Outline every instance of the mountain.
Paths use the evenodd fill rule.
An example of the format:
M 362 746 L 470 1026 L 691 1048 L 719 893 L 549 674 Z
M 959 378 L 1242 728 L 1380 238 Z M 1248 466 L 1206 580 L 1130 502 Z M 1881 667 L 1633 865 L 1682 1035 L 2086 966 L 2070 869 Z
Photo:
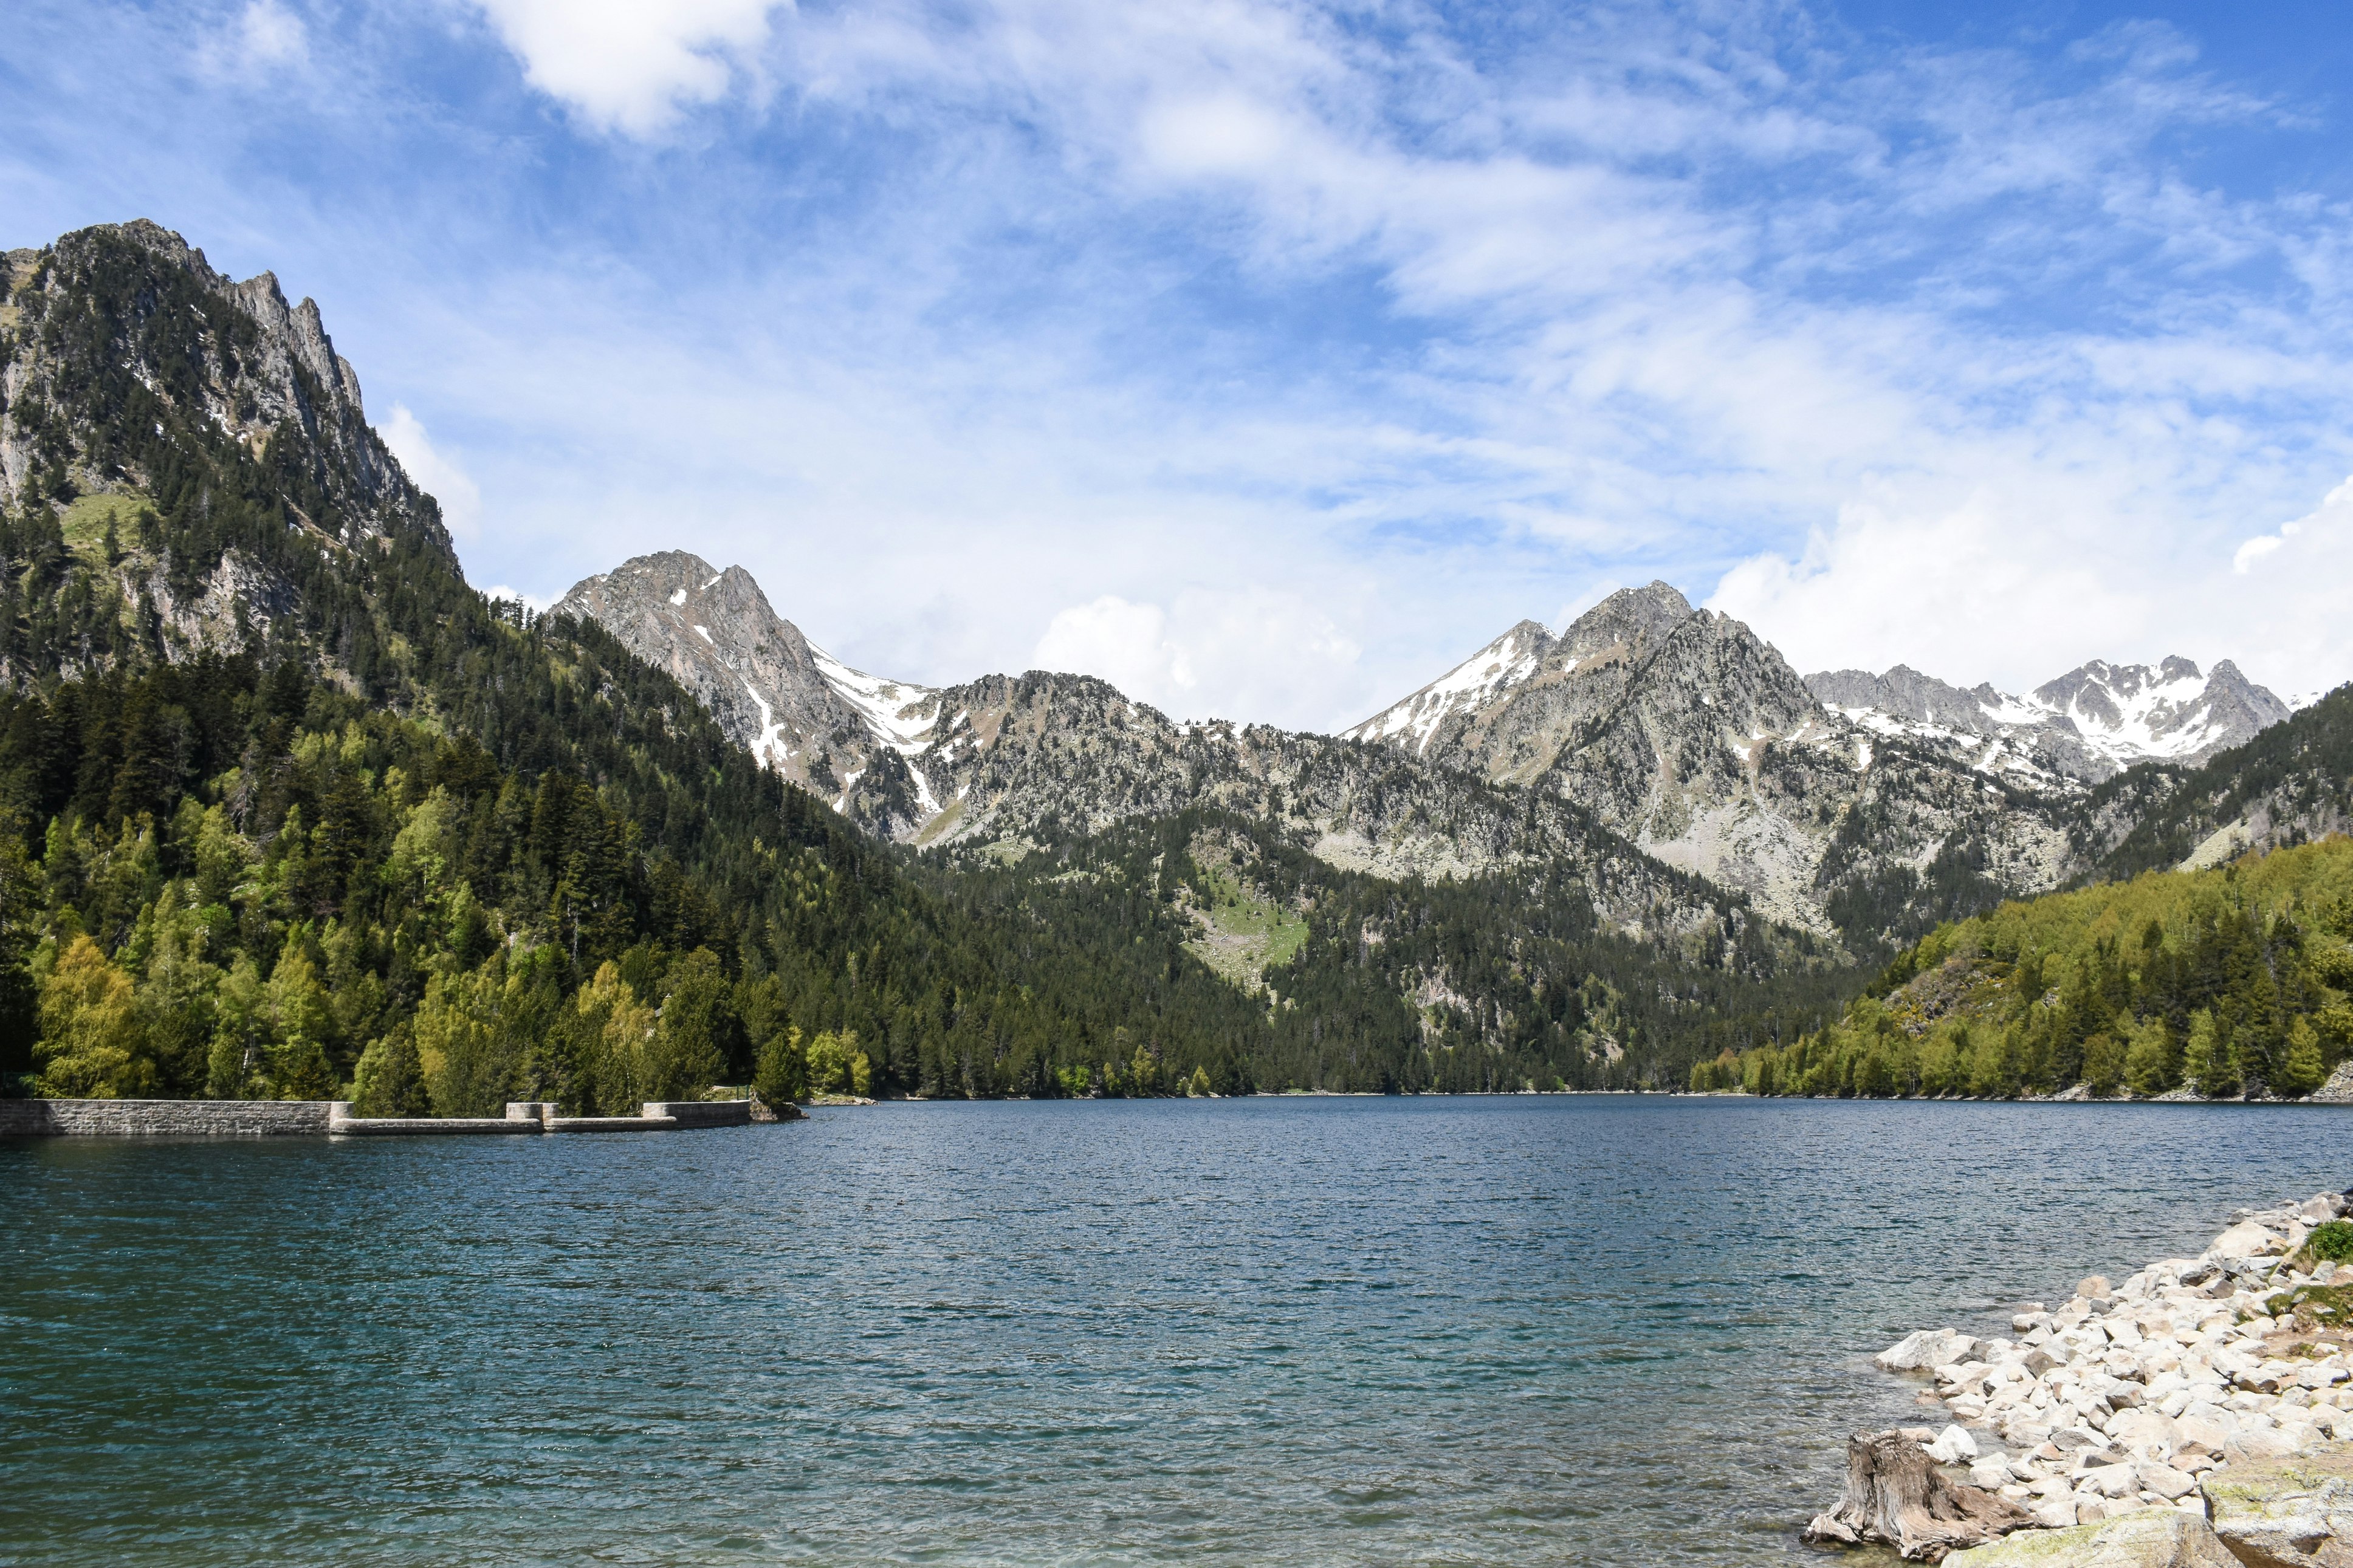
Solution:
M 1332 866 L 1392 878 L 1474 875 L 1558 862 L 1577 866 L 1606 915 L 1622 924 L 1681 932 L 1720 916 L 1725 900 L 1716 889 L 1640 852 L 1569 800 L 1542 798 L 1346 741 L 1222 721 L 1180 722 L 1091 677 L 1033 670 L 935 688 L 855 672 L 824 654 L 771 609 L 747 574 L 677 553 L 639 557 L 570 589 L 555 612 L 591 617 L 640 657 L 702 695 L 728 732 L 876 834 L 926 847 L 1021 847 L 1206 807 L 1264 822 Z
M 676 678 L 753 756 L 829 802 L 860 826 L 883 837 L 909 838 L 939 811 L 926 781 L 905 767 L 903 758 L 921 752 L 937 716 L 936 692 L 852 670 L 809 643 L 797 628 L 776 615 L 755 581 L 739 566 L 719 571 L 690 553 L 670 552 L 643 556 L 573 586 L 554 612 L 601 624 L 641 658 Z
M 2210 867 L 2239 857 L 2353 833 L 2353 687 L 2340 687 L 2243 742 L 2194 765 L 2173 762 L 2143 763 L 2094 786 L 2081 802 L 2073 828 L 2077 860 L 2104 877 L 2126 879 L 2147 870 Z
M 1700 1056 L 1779 1047 L 1836 1012 L 1864 979 L 1852 962 L 2023 890 L 2329 832 L 2347 819 L 2344 692 L 2200 763 L 2146 761 L 2093 786 L 1979 766 L 1995 736 L 1882 731 L 1822 705 L 1767 642 L 1660 584 L 1612 597 L 1556 637 L 1528 623 L 1352 738 L 1173 720 L 1089 677 L 1033 671 L 934 687 L 858 672 L 808 644 L 745 574 L 671 552 L 583 582 L 548 616 L 492 603 L 467 584 L 436 507 L 385 449 L 314 304 L 289 305 L 273 279 L 227 279 L 174 234 L 136 223 L 84 230 L 9 260 L 0 349 L 0 1086 L 93 1093 L 357 1094 L 366 1104 L 457 1111 L 531 1097 L 596 1108 L 728 1075 L 930 1095 L 1170 1093 L 1190 1087 L 1455 1089 L 1678 1082 Z M 2094 683 L 2124 721 L 2185 736 L 2221 710 L 2190 720 L 2104 672 Z M 2089 685 L 2049 702 L 2089 713 Z
M 751 1075 L 779 1094 L 828 1086 L 933 1096 L 1614 1085 L 1674 1082 L 1693 1054 L 1779 1039 L 1841 1001 L 1858 979 L 1834 950 L 1761 919 L 1738 897 L 1641 854 L 1580 809 L 1334 739 L 1174 722 L 1092 679 L 1031 672 L 935 691 L 860 674 L 807 645 L 746 578 L 672 555 L 607 574 L 541 616 L 469 587 L 435 506 L 385 450 L 314 303 L 290 306 L 273 279 L 227 279 L 175 234 L 142 222 L 86 229 L 9 258 L 0 338 L 0 1094 L 354 1096 L 368 1109 L 466 1113 L 524 1097 L 594 1110 Z
M 1864 951 L 1918 933 L 1944 915 L 2015 892 L 2054 887 L 2066 869 L 2067 837 L 2030 775 L 1981 773 L 1962 749 L 1917 733 L 1881 733 L 1822 705 L 1778 651 L 1735 618 L 1695 609 L 1669 584 L 1613 593 L 1556 637 L 1526 621 L 1430 685 L 1345 733 L 1438 764 L 1577 804 L 1654 858 L 1745 892 L 1778 920 L 1841 935 Z
M 1807 687 L 1827 706 L 1876 733 L 1903 735 L 1932 743 L 1982 742 L 1974 765 L 2015 778 L 2029 787 L 2051 787 L 2048 775 L 2096 784 L 2137 763 L 2157 760 L 2195 763 L 2245 742 L 2290 715 L 2292 706 L 2249 680 L 2227 659 L 2205 675 L 2187 658 L 2172 656 L 2157 667 L 2090 662 L 2018 698 L 1984 684 L 1966 691 L 1900 665 L 1879 676 L 1858 670 L 1827 671 L 1806 677 Z
M 23 544 L 24 572 L 0 586 L 0 677 L 99 668 L 136 652 L 168 658 L 292 634 L 327 638 L 342 674 L 368 689 L 388 678 L 388 650 L 364 603 L 374 577 L 412 561 L 454 574 L 457 561 L 436 504 L 412 483 L 367 422 L 355 374 L 335 352 L 312 300 L 290 308 L 273 275 L 232 282 L 172 233 L 144 222 L 79 231 L 44 251 L 9 251 L 7 302 L 0 310 L 0 500 L 57 537 Z

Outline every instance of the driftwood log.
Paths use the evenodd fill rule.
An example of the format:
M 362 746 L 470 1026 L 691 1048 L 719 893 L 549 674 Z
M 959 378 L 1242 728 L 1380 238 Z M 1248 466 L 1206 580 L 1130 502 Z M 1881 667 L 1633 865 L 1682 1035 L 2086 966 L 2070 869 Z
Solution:
M 1894 1431 L 1850 1437 L 1845 1493 L 1832 1511 L 1817 1516 L 1803 1531 L 1803 1539 L 1816 1544 L 1884 1543 L 1895 1547 L 1904 1559 L 1936 1563 L 1948 1552 L 1978 1544 L 2035 1521 L 2031 1515 L 2001 1497 L 1975 1486 L 1948 1480 L 1918 1443 Z

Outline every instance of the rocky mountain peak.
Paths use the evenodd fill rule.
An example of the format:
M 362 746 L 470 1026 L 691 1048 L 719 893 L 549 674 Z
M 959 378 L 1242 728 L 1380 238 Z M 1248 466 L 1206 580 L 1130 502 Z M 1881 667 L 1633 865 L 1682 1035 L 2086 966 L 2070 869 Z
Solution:
M 1531 619 L 1524 619 L 1452 669 L 1403 700 L 1343 732 L 1346 739 L 1405 744 L 1419 754 L 1425 751 L 1441 728 L 1461 712 L 1480 709 L 1543 669 L 1556 645 L 1547 627 Z
M 1558 641 L 1563 661 L 1573 667 L 1604 657 L 1637 657 L 1667 632 L 1694 616 L 1694 611 L 1685 597 L 1670 584 L 1655 580 L 1643 587 L 1622 589 L 1609 595 L 1574 620 Z
M 1963 690 L 1900 663 L 1881 676 L 1857 669 L 1829 671 L 1805 677 L 1805 683 L 1819 701 L 1840 710 L 1871 710 L 1926 723 L 1974 731 L 1982 720 L 1983 694 Z
M 1899 665 L 1882 677 L 1857 670 L 1824 671 L 1805 679 L 1818 699 L 1870 729 L 1933 744 L 1948 744 L 1961 736 L 2000 742 L 1979 752 L 1979 766 L 2036 789 L 2100 782 L 2137 762 L 2156 758 L 2194 762 L 2246 741 L 2289 715 L 2290 707 L 2266 689 L 2247 681 L 2231 660 L 2220 661 L 2208 675 L 2193 661 L 2177 654 L 2152 667 L 2093 659 L 2021 696 L 2008 695 L 1985 683 L 1967 692 Z
M 335 352 L 314 300 L 290 305 L 270 272 L 237 283 L 218 272 L 178 235 L 145 219 L 74 231 L 26 259 L 13 252 L 6 309 L 16 340 L 0 380 L 0 498 L 11 502 L 121 492 L 132 500 L 149 497 L 175 442 L 230 443 L 252 458 L 276 444 L 271 462 L 294 476 L 304 521 L 348 545 L 411 531 L 455 560 L 435 503 L 416 489 L 367 422 L 356 372 Z M 92 417 L 101 408 L 121 415 L 102 426 Z
M 937 714 L 937 694 L 927 688 L 867 675 L 832 658 L 774 610 L 755 579 L 740 565 L 719 570 L 691 552 L 670 551 L 641 556 L 573 585 L 553 611 L 599 622 L 639 658 L 670 673 L 710 710 L 732 737 L 785 776 L 816 793 L 869 829 L 893 837 L 912 832 L 924 816 L 924 787 L 907 773 L 902 759 L 921 750 Z

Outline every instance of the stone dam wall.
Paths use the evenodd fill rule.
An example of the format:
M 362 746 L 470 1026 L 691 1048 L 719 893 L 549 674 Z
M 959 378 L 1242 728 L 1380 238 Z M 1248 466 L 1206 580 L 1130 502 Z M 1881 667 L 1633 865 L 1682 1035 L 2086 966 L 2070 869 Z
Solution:
M 562 1131 L 639 1131 L 744 1125 L 780 1117 L 752 1100 L 648 1102 L 637 1117 L 564 1118 L 550 1102 L 511 1102 L 503 1118 L 364 1119 L 352 1117 L 350 1102 L 90 1100 L 0 1100 L 0 1136 L 108 1136 L 178 1137 L 533 1135 Z M 785 1121 L 798 1118 L 798 1109 L 788 1107 Z
M 0 1100 L 0 1136 L 173 1136 L 214 1137 L 326 1136 L 334 1102 L 102 1100 Z

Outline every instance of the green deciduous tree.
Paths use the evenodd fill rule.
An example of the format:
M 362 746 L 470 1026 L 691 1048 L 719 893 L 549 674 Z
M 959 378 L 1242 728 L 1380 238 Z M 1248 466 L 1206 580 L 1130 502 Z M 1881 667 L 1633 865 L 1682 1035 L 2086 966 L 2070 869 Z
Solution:
M 87 934 L 75 934 L 58 952 L 39 992 L 40 1044 L 36 1052 L 41 1093 L 53 1096 L 86 1098 L 131 1098 L 151 1093 L 156 1079 L 133 984 Z

